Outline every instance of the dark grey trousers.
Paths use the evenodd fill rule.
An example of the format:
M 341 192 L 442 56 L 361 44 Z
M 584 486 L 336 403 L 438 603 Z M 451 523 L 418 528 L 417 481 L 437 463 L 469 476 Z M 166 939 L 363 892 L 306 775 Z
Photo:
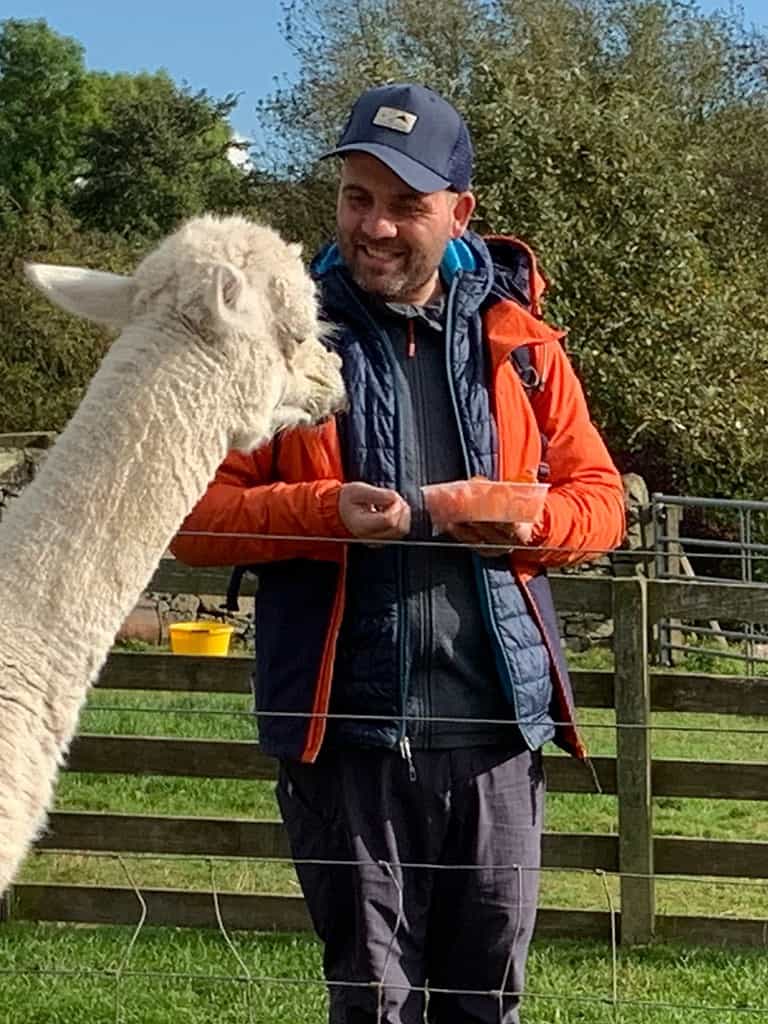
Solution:
M 417 779 L 411 781 L 406 761 L 392 751 L 353 749 L 326 753 L 313 765 L 281 762 L 277 792 L 299 877 L 315 929 L 324 944 L 324 967 L 330 995 L 330 1024 L 422 1024 L 425 1019 L 434 1024 L 518 1024 L 525 963 L 536 915 L 544 792 L 541 754 L 527 750 L 513 755 L 497 748 L 413 752 Z M 299 863 L 313 860 L 347 862 L 340 864 Z

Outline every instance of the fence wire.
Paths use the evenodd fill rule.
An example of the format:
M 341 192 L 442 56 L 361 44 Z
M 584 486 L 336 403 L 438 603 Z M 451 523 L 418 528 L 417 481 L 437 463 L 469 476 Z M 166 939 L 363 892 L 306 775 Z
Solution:
M 140 916 L 115 975 L 114 1020 L 115 1024 L 123 1024 L 121 1008 L 121 983 L 136 944 L 147 919 L 148 913 L 147 903 L 132 876 L 122 855 L 118 855 L 117 859 L 124 873 L 129 884 L 136 896 L 140 909 Z
M 387 989 L 437 995 L 471 995 L 496 1000 L 500 1023 L 503 1017 L 505 997 L 521 996 L 524 1002 L 554 1004 L 559 1007 L 609 1008 L 614 1024 L 622 1024 L 628 1014 L 639 1012 L 665 1012 L 707 1015 L 718 1021 L 725 1014 L 750 1015 L 768 1020 L 768 1006 L 744 1003 L 690 1002 L 632 998 L 622 992 L 621 968 L 623 957 L 619 949 L 619 918 L 609 880 L 640 879 L 663 882 L 711 885 L 712 881 L 699 875 L 665 875 L 573 867 L 550 867 L 503 864 L 479 867 L 473 864 L 449 865 L 379 860 L 378 865 L 398 893 L 398 912 L 381 976 L 366 982 L 327 980 L 322 978 L 264 974 L 252 970 L 226 924 L 216 872 L 217 865 L 245 859 L 263 864 L 332 866 L 367 865 L 367 861 L 218 856 L 122 854 L 67 850 L 68 854 L 114 860 L 121 870 L 137 902 L 137 920 L 131 930 L 117 968 L 92 969 L 0 967 L 0 978 L 67 978 L 92 979 L 113 986 L 113 1024 L 126 1024 L 131 1018 L 130 996 L 126 996 L 126 981 L 188 982 L 239 986 L 245 994 L 241 1018 L 244 1024 L 256 1024 L 255 992 L 259 986 L 284 986 L 331 989 L 372 989 L 377 996 L 377 1024 L 384 1022 L 384 995 Z M 609 922 L 610 938 L 610 970 L 608 991 L 598 994 L 526 990 L 523 994 L 508 991 L 511 951 L 498 987 L 486 991 L 456 988 L 405 987 L 386 980 L 405 913 L 402 874 L 404 870 L 471 871 L 513 869 L 521 892 L 523 872 L 591 875 L 600 881 Z M 210 974 L 199 972 L 141 970 L 129 966 L 151 914 L 147 900 L 127 863 L 147 860 L 190 862 L 203 859 L 209 866 L 210 894 L 218 934 L 237 968 L 236 973 Z M 693 732 L 744 735 L 768 735 L 768 728 L 736 726 L 702 726 L 582 721 L 583 728 L 688 733 Z M 92 704 L 83 710 L 87 715 L 109 712 L 223 717 L 253 720 L 252 712 L 208 707 L 196 708 Z M 183 531 L 182 536 L 281 542 L 319 542 L 370 546 L 370 541 L 319 536 Z M 452 541 L 404 539 L 376 542 L 380 545 L 457 549 L 464 546 Z M 474 550 L 500 553 L 520 552 L 530 555 L 533 549 L 522 545 L 484 543 L 472 546 Z M 535 552 L 586 557 L 614 554 L 606 550 L 578 551 L 566 548 L 544 547 Z M 717 878 L 715 885 L 767 889 L 765 880 Z M 263 717 L 351 718 L 347 715 L 282 712 L 263 713 Z M 697 558 L 743 559 L 741 552 L 718 551 L 697 553 Z M 768 560 L 768 546 L 750 544 L 750 561 Z M 526 719 L 482 719 L 482 724 L 525 725 Z M 635 550 L 616 555 L 653 559 L 658 550 Z M 413 720 L 455 724 L 464 720 L 457 718 L 426 717 Z M 37 857 L 62 857 L 62 851 L 39 850 Z M 359 715 L 354 718 L 371 721 L 384 720 L 387 716 Z M 768 948 L 768 918 L 762 944 Z M 728 657 L 738 658 L 740 654 L 728 651 Z M 706 654 L 720 653 L 703 647 Z
M 375 862 L 387 870 L 425 870 L 443 873 L 517 870 L 534 874 L 566 874 L 590 876 L 601 878 L 652 880 L 673 885 L 683 882 L 695 884 L 742 888 L 754 888 L 768 891 L 768 879 L 737 878 L 680 873 L 666 875 L 656 872 L 646 873 L 567 865 L 524 865 L 501 863 L 479 866 L 475 864 L 443 864 L 426 862 L 389 860 Z M 241 856 L 235 855 L 133 853 L 124 852 L 117 855 L 113 852 L 71 848 L 65 849 L 47 848 L 34 851 L 35 858 L 58 858 L 64 856 L 74 856 L 92 859 L 113 860 L 118 856 L 123 861 L 177 863 L 187 864 L 203 861 L 207 864 L 224 865 L 254 862 L 259 864 L 292 867 L 308 866 L 321 867 L 370 867 L 373 862 L 369 860 L 347 859 L 299 858 L 283 856 L 251 854 Z M 135 882 L 129 881 L 130 887 L 135 889 Z
M 398 912 L 381 975 L 367 982 L 253 973 L 226 924 L 216 881 L 214 862 L 227 858 L 204 858 L 210 865 L 211 898 L 218 933 L 239 969 L 238 973 L 211 973 L 187 971 L 157 971 L 127 967 L 149 917 L 148 905 L 140 887 L 124 862 L 141 858 L 136 855 L 104 854 L 118 863 L 136 897 L 139 911 L 118 968 L 0 967 L 0 978 L 64 979 L 102 982 L 113 987 L 113 1024 L 127 1024 L 136 1018 L 131 1011 L 132 995 L 126 994 L 124 982 L 189 982 L 221 986 L 235 986 L 245 994 L 243 1013 L 235 1019 L 246 1024 L 257 1024 L 254 994 L 259 987 L 273 986 L 333 990 L 372 990 L 377 998 L 377 1024 L 384 1024 L 384 995 L 386 991 L 422 994 L 427 1000 L 432 995 L 480 997 L 495 1001 L 499 1008 L 499 1023 L 503 1023 L 504 999 L 519 997 L 523 1004 L 541 1002 L 559 1007 L 608 1008 L 615 1024 L 623 1024 L 625 1011 L 693 1013 L 719 1020 L 727 1013 L 768 1019 L 768 1006 L 742 1002 L 731 1004 L 701 1001 L 691 1002 L 632 997 L 621 994 L 623 955 L 619 947 L 619 923 L 609 879 L 652 877 L 635 873 L 575 868 L 569 870 L 592 875 L 601 882 L 610 928 L 609 990 L 602 994 L 510 990 L 507 985 L 510 963 L 508 958 L 499 986 L 489 989 L 405 985 L 387 981 L 387 974 L 404 916 L 403 889 L 399 874 L 403 869 L 484 870 L 512 869 L 519 879 L 523 872 L 558 870 L 515 864 L 502 864 L 479 869 L 477 865 L 439 865 L 378 860 L 377 865 L 398 891 Z M 319 863 L 337 866 L 357 863 L 370 866 L 371 861 L 293 861 L 288 858 L 269 858 L 284 863 Z M 763 943 L 768 947 L 767 933 Z
M 605 557 L 612 557 L 620 560 L 628 558 L 646 559 L 651 563 L 660 556 L 657 548 L 618 548 L 541 545 L 527 545 L 511 541 L 502 543 L 482 541 L 471 544 L 456 540 L 442 540 L 435 538 L 391 538 L 376 540 L 353 537 L 341 537 L 324 534 L 295 534 L 239 531 L 222 531 L 180 530 L 176 536 L 228 540 L 249 540 L 272 543 L 310 543 L 372 548 L 390 547 L 442 549 L 455 551 L 466 550 L 499 554 L 554 555 L 572 556 L 576 559 L 593 560 Z M 718 550 L 697 552 L 696 559 L 734 561 L 743 562 L 744 556 L 741 551 Z M 753 586 L 768 586 L 764 583 L 726 578 L 697 577 L 696 582 L 723 582 Z M 768 560 L 768 545 L 751 545 L 751 559 L 757 562 Z
M 228 718 L 252 722 L 256 714 L 262 718 L 321 719 L 331 721 L 350 721 L 390 722 L 393 716 L 316 712 L 241 711 L 211 708 L 174 708 L 161 705 L 147 706 L 90 704 L 82 710 L 81 714 L 100 713 L 111 713 L 166 714 L 174 716 L 207 716 Z M 606 722 L 591 721 L 579 718 L 578 724 L 581 729 L 684 733 L 764 735 L 768 734 L 768 727 L 719 725 L 715 726 Z M 408 715 L 408 724 L 467 724 L 497 726 L 521 726 L 536 724 L 539 720 L 520 718 L 459 718 L 453 717 Z M 570 726 L 570 722 L 553 719 L 552 724 L 555 728 Z M 670 714 L 675 712 L 655 712 L 659 714 Z

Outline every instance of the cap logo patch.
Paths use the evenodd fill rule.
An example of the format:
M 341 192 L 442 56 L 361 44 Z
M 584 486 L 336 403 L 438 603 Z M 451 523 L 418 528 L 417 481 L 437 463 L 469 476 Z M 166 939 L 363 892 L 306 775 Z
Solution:
M 373 124 L 382 127 L 398 131 L 405 134 L 409 134 L 413 129 L 419 116 L 412 113 L 399 109 L 387 106 L 380 106 L 373 118 Z

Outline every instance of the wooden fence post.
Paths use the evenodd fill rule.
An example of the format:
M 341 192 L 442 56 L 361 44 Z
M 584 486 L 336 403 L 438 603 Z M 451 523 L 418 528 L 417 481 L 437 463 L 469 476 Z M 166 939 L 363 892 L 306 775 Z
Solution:
M 0 898 L 0 924 L 10 921 L 11 917 L 12 895 L 12 889 L 9 888 Z
M 629 944 L 651 942 L 655 929 L 655 892 L 653 854 L 653 826 L 651 772 L 650 697 L 650 682 L 648 664 L 648 615 L 647 582 L 643 577 L 613 579 L 614 650 L 615 654 L 615 700 L 616 722 L 629 727 L 617 729 L 617 779 L 619 846 L 619 870 L 631 877 L 621 876 L 621 942 Z

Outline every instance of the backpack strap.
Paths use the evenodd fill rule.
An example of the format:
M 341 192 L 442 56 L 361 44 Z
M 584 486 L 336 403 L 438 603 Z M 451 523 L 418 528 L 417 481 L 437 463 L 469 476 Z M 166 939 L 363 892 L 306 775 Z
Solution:
M 543 384 L 541 376 L 533 363 L 530 346 L 524 345 L 513 350 L 509 357 L 511 363 L 518 375 L 526 395 L 530 402 L 534 393 L 542 388 Z M 546 482 L 550 475 L 550 467 L 546 459 L 546 454 L 549 442 L 546 434 L 540 430 L 540 434 L 542 450 L 542 460 L 537 468 L 537 476 L 538 482 Z
M 513 350 L 510 355 L 510 359 L 520 379 L 526 393 L 529 397 L 534 392 L 541 389 L 542 379 L 533 363 L 530 346 L 524 345 Z
M 231 613 L 240 611 L 239 600 L 239 596 L 243 578 L 248 570 L 248 566 L 233 566 L 228 584 L 226 593 L 225 604 L 218 606 L 223 610 Z

